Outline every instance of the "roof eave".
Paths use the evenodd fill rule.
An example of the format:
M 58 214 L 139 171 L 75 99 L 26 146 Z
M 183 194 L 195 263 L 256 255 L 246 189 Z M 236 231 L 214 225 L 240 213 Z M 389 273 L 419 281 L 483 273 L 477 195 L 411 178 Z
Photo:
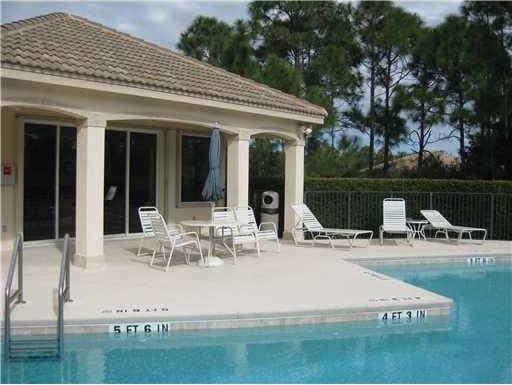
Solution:
M 114 84 L 105 82 L 81 79 L 75 77 L 50 74 L 25 69 L 13 68 L 2 63 L 1 72 L 1 77 L 6 78 L 47 84 L 51 84 L 119 94 L 145 97 L 157 99 L 210 107 L 249 113 L 313 124 L 322 124 L 327 113 L 325 109 L 318 109 L 323 115 L 311 114 L 304 114 L 278 109 L 272 109 L 238 103 L 232 103 L 210 99 L 190 96 L 133 86 Z

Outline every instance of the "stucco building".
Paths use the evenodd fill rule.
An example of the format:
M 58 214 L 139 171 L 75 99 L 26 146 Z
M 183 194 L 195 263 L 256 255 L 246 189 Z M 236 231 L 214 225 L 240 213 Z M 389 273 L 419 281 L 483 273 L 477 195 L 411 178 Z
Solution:
M 282 138 L 285 142 L 285 231 L 293 225 L 293 216 L 288 207 L 290 203 L 303 201 L 304 130 L 312 125 L 321 124 L 326 114 L 323 108 L 220 69 L 74 15 L 56 13 L 2 25 L 1 93 L 1 148 L 2 174 L 1 199 L 2 245 L 7 248 L 18 231 L 23 233 L 26 242 L 53 242 L 69 232 L 76 240 L 75 264 L 93 266 L 103 263 L 103 238 L 126 236 L 140 231 L 137 214 L 138 206 L 156 205 L 168 221 L 209 217 L 209 203 L 201 201 L 200 193 L 208 167 L 208 144 L 212 126 L 218 121 L 222 135 L 223 157 L 222 177 L 226 190 L 226 203 L 231 206 L 248 204 L 249 166 L 249 142 L 251 137 L 264 135 Z

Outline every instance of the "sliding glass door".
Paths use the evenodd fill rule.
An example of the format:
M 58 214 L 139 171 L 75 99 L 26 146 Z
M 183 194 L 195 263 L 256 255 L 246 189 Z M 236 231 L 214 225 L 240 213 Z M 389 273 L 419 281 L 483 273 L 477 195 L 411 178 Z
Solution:
M 58 238 L 63 237 L 67 232 L 71 237 L 75 236 L 76 199 L 76 128 L 61 126 L 60 129 L 59 152 L 59 180 L 58 184 L 59 188 L 58 201 Z
M 130 140 L 130 155 L 129 162 L 130 166 L 129 179 L 129 232 L 132 233 L 142 232 L 138 215 L 138 208 L 142 206 L 156 206 L 156 193 L 157 183 L 156 179 L 157 153 L 157 134 L 137 133 L 134 132 L 129 134 Z
M 76 202 L 76 128 L 64 125 L 40 123 L 26 123 L 24 127 L 23 216 L 23 226 L 24 238 L 28 241 L 58 239 L 69 233 L 72 238 L 75 234 Z M 104 213 L 104 234 L 124 234 L 141 232 L 137 209 L 142 206 L 156 206 L 157 198 L 157 133 L 151 132 L 106 130 L 105 138 Z
M 29 241 L 55 239 L 62 238 L 66 232 L 74 237 L 75 229 L 76 169 L 76 128 L 72 127 L 48 124 L 32 123 L 26 123 L 24 127 L 23 216 L 23 224 L 24 240 Z
M 27 124 L 25 127 L 24 139 L 25 143 L 24 152 L 24 211 L 23 209 L 24 238 L 26 241 L 46 239 L 51 239 L 55 238 L 55 187 L 56 181 L 55 177 L 56 163 L 56 130 L 55 126 L 44 125 L 40 124 Z
M 104 198 L 104 234 L 121 234 L 126 232 L 126 212 L 125 208 L 126 204 L 126 150 L 127 152 L 126 141 L 127 133 L 122 131 L 117 131 L 107 130 L 105 138 L 105 161 L 104 184 L 105 191 Z
M 156 206 L 157 197 L 156 193 L 157 185 L 157 133 L 133 131 L 125 131 L 107 130 L 105 141 L 105 195 L 104 220 L 105 234 L 124 234 L 141 232 L 137 209 L 142 206 Z

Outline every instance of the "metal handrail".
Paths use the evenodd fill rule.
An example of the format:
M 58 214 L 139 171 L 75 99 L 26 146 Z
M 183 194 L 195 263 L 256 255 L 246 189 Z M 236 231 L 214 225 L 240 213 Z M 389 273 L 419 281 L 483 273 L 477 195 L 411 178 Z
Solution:
M 58 349 L 58 355 L 62 358 L 64 338 L 64 302 L 73 302 L 70 298 L 70 270 L 69 247 L 69 234 L 65 234 L 59 279 L 58 296 L 58 314 L 57 327 Z
M 16 298 L 16 303 L 26 303 L 23 299 L 23 237 L 21 233 L 18 233 L 15 239 L 13 247 L 9 269 L 6 284 L 4 298 L 4 304 L 5 308 L 4 315 L 4 356 L 7 360 L 10 356 L 11 332 L 11 305 Z M 12 282 L 14 278 L 14 272 L 16 268 L 16 265 L 18 265 L 17 289 L 11 295 L 12 287 Z

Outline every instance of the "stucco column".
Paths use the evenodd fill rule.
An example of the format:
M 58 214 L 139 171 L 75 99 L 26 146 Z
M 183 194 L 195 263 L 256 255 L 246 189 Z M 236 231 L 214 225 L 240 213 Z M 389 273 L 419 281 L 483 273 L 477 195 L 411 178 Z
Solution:
M 291 142 L 287 142 L 285 145 L 285 197 L 284 202 L 285 206 L 284 211 L 285 215 L 284 222 L 284 233 L 287 238 L 291 237 L 290 233 L 293 229 L 295 225 L 295 217 L 290 205 L 294 203 L 303 203 L 304 175 L 304 142 L 301 140 Z
M 106 120 L 90 116 L 78 129 L 77 136 L 77 161 L 76 194 L 76 253 L 73 263 L 85 267 L 98 267 L 104 264 L 103 238 L 104 230 L 104 157 Z
M 166 134 L 165 169 L 165 202 L 166 200 L 165 209 L 165 218 L 168 223 L 174 223 L 176 220 L 177 194 L 176 186 L 178 183 L 178 179 L 176 171 L 176 166 L 178 149 L 177 140 L 177 132 L 174 130 L 168 130 Z
M 227 139 L 227 189 L 226 193 L 227 197 L 227 204 L 229 207 L 244 206 L 248 205 L 249 171 L 249 144 L 250 136 L 246 134 L 238 134 L 240 135 L 229 137 Z

